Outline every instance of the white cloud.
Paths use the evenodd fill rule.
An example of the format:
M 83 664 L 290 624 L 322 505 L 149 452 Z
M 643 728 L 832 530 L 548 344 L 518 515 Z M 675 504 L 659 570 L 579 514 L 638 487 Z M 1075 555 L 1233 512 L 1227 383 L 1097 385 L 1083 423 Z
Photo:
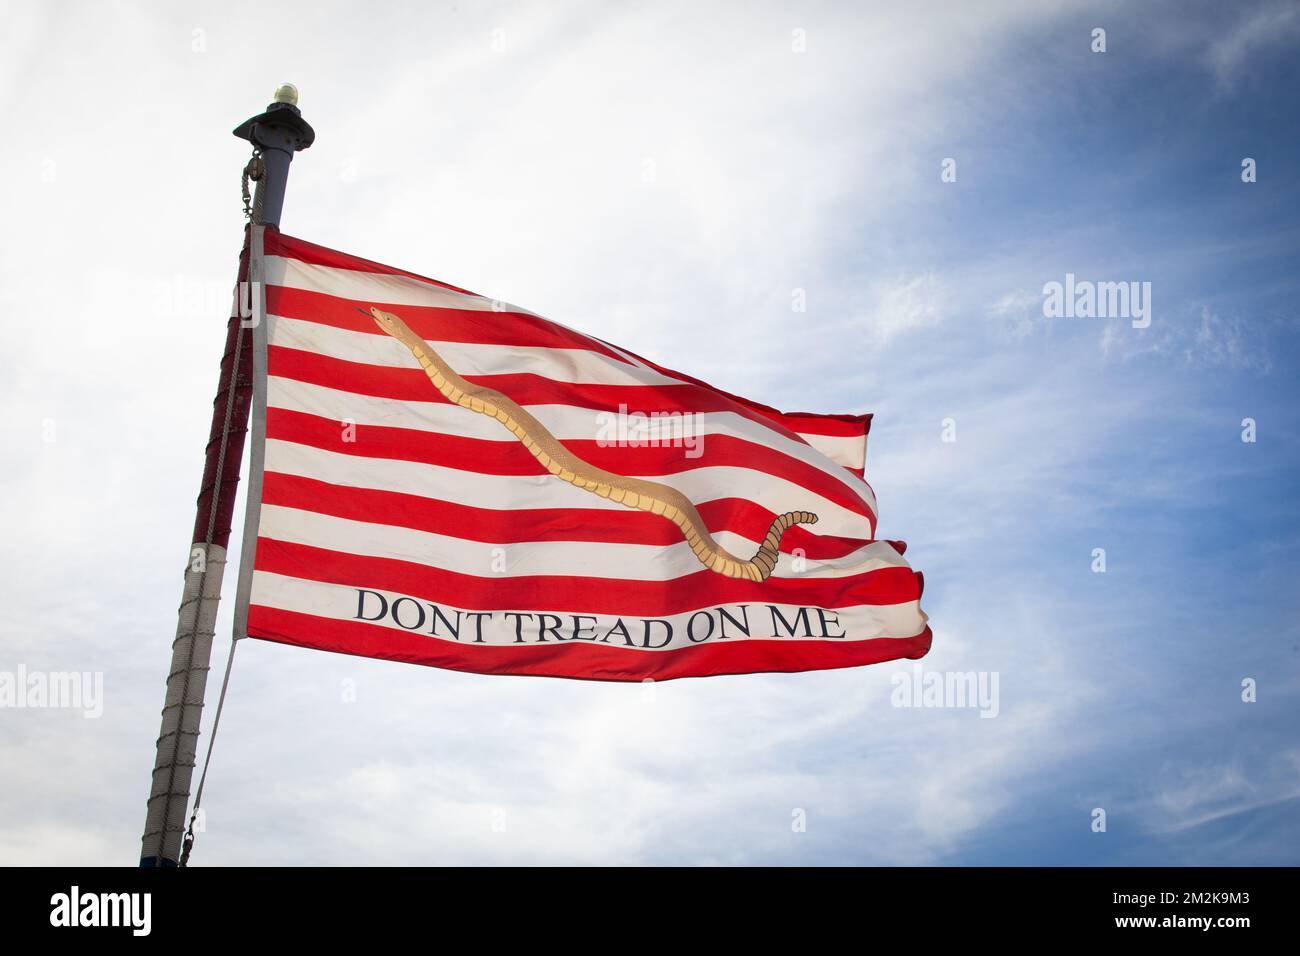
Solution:
M 1231 23 L 1225 33 L 1212 41 L 1205 54 L 1206 62 L 1215 75 L 1221 88 L 1231 88 L 1259 57 L 1283 47 L 1289 41 L 1300 35 L 1300 8 L 1289 2 L 1275 2 L 1246 13 L 1241 19 Z
M 937 277 L 932 272 L 905 279 L 898 279 L 881 284 L 876 293 L 876 304 L 864 319 L 868 337 L 878 345 L 884 345 L 902 333 L 935 325 L 942 320 L 944 309 L 944 292 Z
M 1159 833 L 1177 833 L 1300 798 L 1300 750 L 1286 750 L 1246 768 L 1241 761 L 1217 764 L 1185 765 L 1163 768 L 1160 781 L 1139 808 L 1148 827 Z
M 1127 320 L 1108 320 L 1101 332 L 1099 345 L 1102 357 L 1125 361 L 1153 357 L 1194 369 L 1221 368 L 1267 375 L 1273 369 L 1273 359 L 1267 343 L 1267 333 L 1285 324 L 1273 319 L 1256 316 L 1249 321 L 1237 315 L 1225 316 L 1202 303 L 1163 312 L 1149 329 L 1133 330 Z

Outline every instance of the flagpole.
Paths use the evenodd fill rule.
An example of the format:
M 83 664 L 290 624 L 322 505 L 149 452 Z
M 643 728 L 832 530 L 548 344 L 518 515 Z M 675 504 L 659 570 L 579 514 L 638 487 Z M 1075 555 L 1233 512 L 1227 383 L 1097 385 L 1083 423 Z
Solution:
M 252 327 L 241 318 L 242 308 L 232 308 L 207 447 L 204 469 L 165 694 L 140 859 L 141 867 L 175 867 L 180 859 L 217 614 L 252 393 Z M 249 275 L 249 233 L 258 225 L 278 230 L 293 153 L 311 146 L 315 133 L 297 108 L 297 89 L 287 84 L 276 91 L 275 99 L 264 112 L 242 123 L 233 134 L 252 143 L 255 157 L 246 171 L 257 183 L 240 264 L 236 304 L 249 301 L 245 288 Z

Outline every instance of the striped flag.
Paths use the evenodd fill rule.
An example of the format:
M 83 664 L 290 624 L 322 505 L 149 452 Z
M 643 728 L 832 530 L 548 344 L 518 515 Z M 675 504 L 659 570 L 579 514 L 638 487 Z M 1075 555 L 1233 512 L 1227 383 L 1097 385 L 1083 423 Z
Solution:
M 236 622 L 237 636 L 472 672 L 629 681 L 738 673 L 846 667 L 926 654 L 932 637 L 919 603 L 923 581 L 902 559 L 903 543 L 876 539 L 876 499 L 863 477 L 870 416 L 787 413 L 744 399 L 509 304 L 264 229 L 253 236 L 255 292 L 253 453 Z

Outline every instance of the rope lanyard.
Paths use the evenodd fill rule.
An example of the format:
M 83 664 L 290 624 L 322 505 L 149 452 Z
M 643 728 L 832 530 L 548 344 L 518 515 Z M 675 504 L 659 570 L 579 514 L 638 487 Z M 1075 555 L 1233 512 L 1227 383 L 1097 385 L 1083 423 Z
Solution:
M 205 563 L 200 575 L 198 598 L 201 605 L 205 591 L 207 568 L 206 560 L 214 539 L 226 457 L 238 386 L 245 331 L 241 324 L 236 340 L 226 398 L 225 414 L 214 479 L 213 493 L 205 542 Z M 245 216 L 250 220 L 248 279 L 253 290 L 261 290 L 261 190 L 250 203 L 249 181 L 260 182 L 265 171 L 260 149 L 254 147 L 253 154 L 242 173 L 241 188 Z M 210 732 L 203 765 L 192 811 L 184 837 L 179 867 L 187 866 L 194 842 L 194 827 L 201 809 L 203 792 L 230 680 L 237 643 L 233 633 L 217 707 Z M 187 699 L 190 670 L 188 664 L 181 697 L 182 717 Z M 256 315 L 260 312 L 260 302 L 252 304 Z M 236 302 L 244 300 L 237 289 Z M 193 646 L 191 642 L 190 664 L 192 664 Z
M 238 643 L 232 635 L 231 645 L 228 656 L 218 703 L 210 733 L 202 771 L 196 793 L 193 811 L 185 834 L 179 866 L 183 868 L 187 866 L 194 841 L 194 828 L 197 817 L 201 811 L 203 792 L 229 684 L 234 658 Z

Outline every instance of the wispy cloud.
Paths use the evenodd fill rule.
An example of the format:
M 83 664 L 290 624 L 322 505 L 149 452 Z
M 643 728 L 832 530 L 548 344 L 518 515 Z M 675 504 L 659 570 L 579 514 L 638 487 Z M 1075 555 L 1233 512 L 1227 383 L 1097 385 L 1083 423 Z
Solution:
M 1290 750 L 1277 754 L 1253 772 L 1246 770 L 1239 761 L 1223 764 L 1183 766 L 1176 769 L 1166 768 L 1159 787 L 1150 797 L 1144 808 L 1144 815 L 1149 826 L 1158 832 L 1173 833 L 1185 831 L 1288 802 L 1300 798 L 1300 751 Z
M 1206 52 L 1206 61 L 1213 72 L 1221 89 L 1231 89 L 1243 73 L 1251 68 L 1257 58 L 1265 54 L 1284 50 L 1300 36 L 1300 8 L 1284 0 L 1267 4 L 1257 9 L 1247 8 L 1243 17 L 1237 22 L 1228 24 L 1222 35 L 1212 40 Z

